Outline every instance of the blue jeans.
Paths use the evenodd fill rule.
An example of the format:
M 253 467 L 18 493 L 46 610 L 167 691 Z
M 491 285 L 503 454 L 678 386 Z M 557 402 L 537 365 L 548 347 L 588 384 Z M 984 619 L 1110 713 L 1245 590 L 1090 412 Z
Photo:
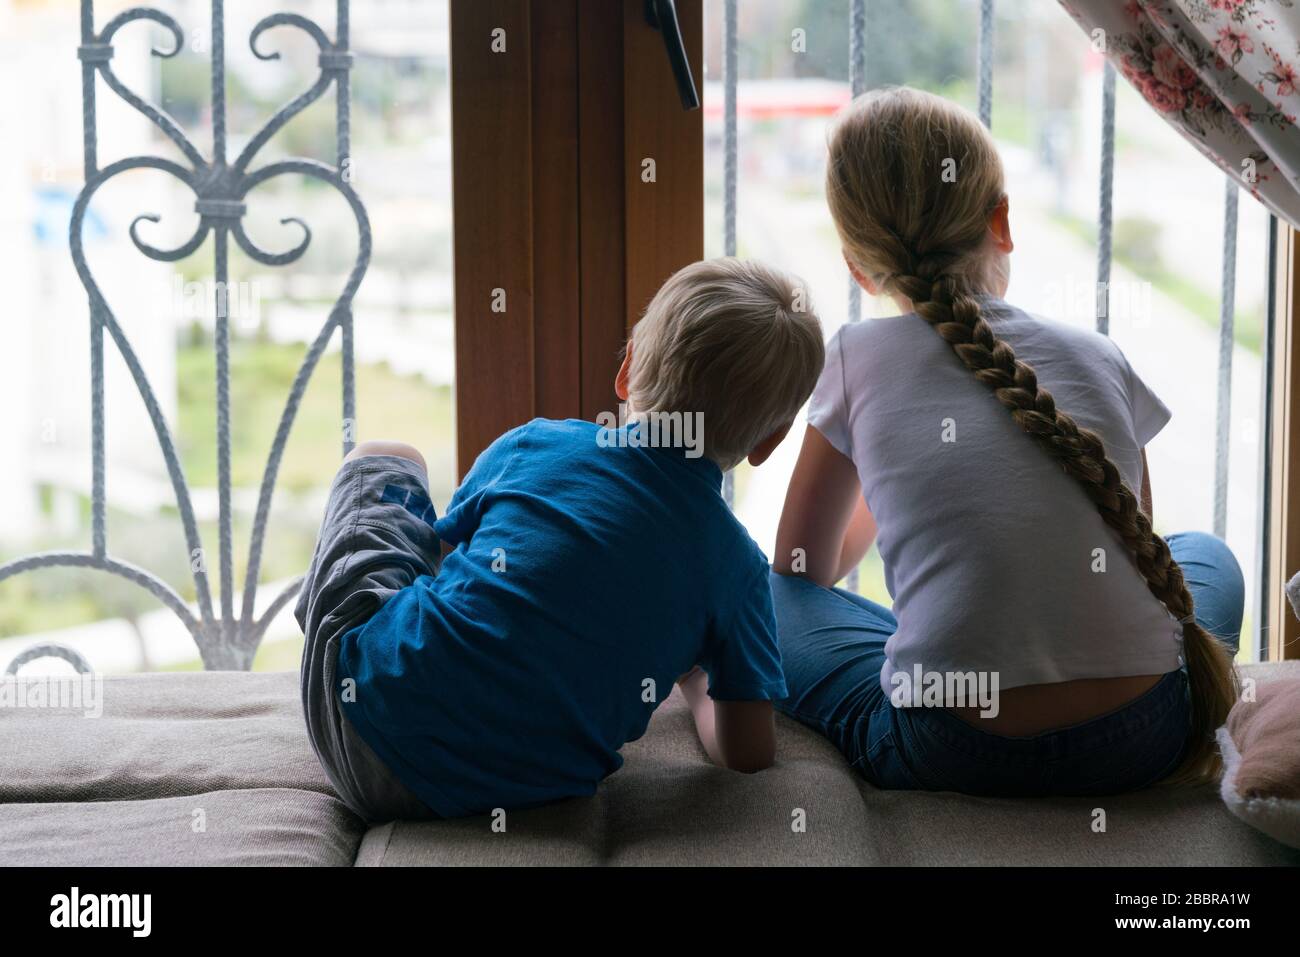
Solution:
M 886 642 L 898 625 L 888 608 L 841 589 L 826 589 L 802 579 L 772 574 L 772 589 L 789 698 L 777 704 L 777 709 L 825 735 L 866 779 L 879 788 L 941 790 L 996 796 L 1090 795 L 1119 793 L 1151 785 L 1178 767 L 1191 725 L 1186 669 L 1171 671 L 1143 695 L 1118 710 L 1073 726 L 1028 737 L 1006 737 L 980 730 L 942 708 L 894 708 L 880 683 Z M 1197 622 L 1236 651 L 1244 609 L 1244 585 L 1240 568 L 1226 544 L 1214 536 L 1193 531 L 1166 538 L 1192 592 Z

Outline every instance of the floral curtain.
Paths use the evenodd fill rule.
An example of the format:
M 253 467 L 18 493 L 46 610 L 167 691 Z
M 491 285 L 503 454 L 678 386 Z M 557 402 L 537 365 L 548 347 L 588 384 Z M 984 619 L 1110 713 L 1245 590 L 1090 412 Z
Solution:
M 1093 43 L 1159 114 L 1181 132 L 1197 148 L 1279 216 L 1300 229 L 1300 133 L 1295 122 L 1300 106 L 1300 11 L 1293 0 L 1060 0 L 1061 4 L 1091 37 Z

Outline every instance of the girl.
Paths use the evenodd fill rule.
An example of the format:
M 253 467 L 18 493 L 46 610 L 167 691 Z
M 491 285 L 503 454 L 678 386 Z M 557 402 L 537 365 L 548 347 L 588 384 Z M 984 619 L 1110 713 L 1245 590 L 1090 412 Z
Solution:
M 869 781 L 883 788 L 941 789 L 993 795 L 1103 794 L 1139 788 L 1168 777 L 1203 780 L 1218 768 L 1213 736 L 1236 698 L 1232 665 L 1245 599 L 1240 569 L 1222 541 L 1197 532 L 1163 539 L 1154 533 L 1144 445 L 1166 424 L 1170 412 L 1136 375 L 1112 340 L 1095 333 L 1032 318 L 1004 301 L 1012 244 L 1001 164 L 990 136 L 974 116 L 941 98 L 902 87 L 859 97 L 831 135 L 827 197 L 850 271 L 865 291 L 892 296 L 902 315 L 843 327 L 828 344 L 825 368 L 811 402 L 807 434 L 781 516 L 772 586 L 789 695 L 781 710 L 827 735 Z M 831 586 L 859 562 L 877 537 L 894 610 Z M 920 685 L 947 689 L 941 700 L 922 697 Z

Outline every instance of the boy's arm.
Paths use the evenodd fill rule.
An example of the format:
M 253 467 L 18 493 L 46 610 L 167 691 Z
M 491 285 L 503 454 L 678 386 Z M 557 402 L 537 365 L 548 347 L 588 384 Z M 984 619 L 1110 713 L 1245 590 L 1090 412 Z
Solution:
M 455 490 L 443 515 L 433 525 L 442 543 L 442 557 L 446 557 L 460 545 L 469 542 L 481 521 L 487 495 L 496 482 L 508 473 L 519 449 L 520 437 L 531 428 L 531 423 L 511 430 L 494 441 L 480 453 Z
M 770 767 L 775 760 L 775 734 L 773 709 L 770 701 L 716 701 L 708 696 L 708 676 L 698 665 L 678 682 L 692 712 L 700 740 L 711 760 L 720 766 L 745 773 L 754 773 Z

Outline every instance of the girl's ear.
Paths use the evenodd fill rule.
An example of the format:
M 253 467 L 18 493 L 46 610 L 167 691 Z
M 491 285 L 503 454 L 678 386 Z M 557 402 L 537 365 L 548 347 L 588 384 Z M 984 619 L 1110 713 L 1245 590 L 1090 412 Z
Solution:
M 625 347 L 625 353 L 620 367 L 616 375 L 615 384 L 615 392 L 620 401 L 626 402 L 628 398 L 628 384 L 630 372 L 630 366 L 632 359 L 632 341 L 629 339 Z
M 879 287 L 872 279 L 864 274 L 850 259 L 846 251 L 842 251 L 843 258 L 853 278 L 858 285 L 868 292 L 868 294 L 874 296 L 879 293 Z
M 1005 195 L 989 216 L 989 230 L 992 235 L 995 247 L 1004 254 L 1009 254 L 1014 248 L 1009 222 L 1009 200 Z

